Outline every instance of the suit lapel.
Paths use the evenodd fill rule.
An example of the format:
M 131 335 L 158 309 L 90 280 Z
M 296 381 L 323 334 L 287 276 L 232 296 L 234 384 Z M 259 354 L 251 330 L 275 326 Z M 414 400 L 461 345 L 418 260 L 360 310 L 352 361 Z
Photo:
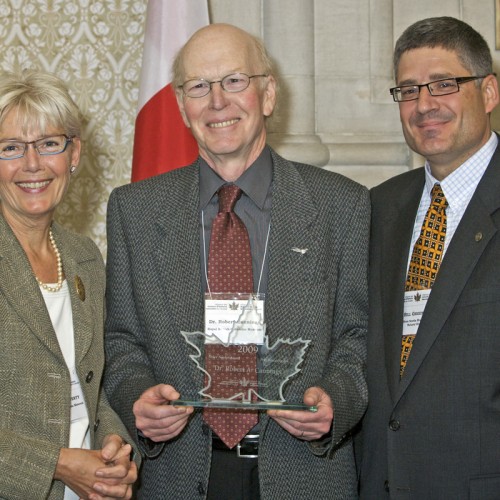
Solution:
M 54 222 L 53 227 L 54 237 L 61 253 L 64 271 L 70 295 L 73 319 L 75 351 L 75 367 L 79 364 L 88 352 L 95 334 L 102 336 L 102 332 L 94 332 L 94 325 L 100 324 L 93 315 L 101 312 L 93 310 L 91 297 L 88 296 L 92 279 L 88 271 L 91 267 L 103 265 L 96 261 L 96 256 L 88 253 L 82 245 L 73 243 L 67 232 Z M 78 294 L 76 282 L 77 278 L 82 286 L 86 293 L 85 300 L 82 300 L 83 295 Z M 101 288 L 104 295 L 104 283 L 92 283 L 92 289 L 97 291 Z
M 157 243 L 153 258 L 155 259 L 158 272 L 158 286 L 167 302 L 165 309 L 166 313 L 171 314 L 186 356 L 194 354 L 181 337 L 181 330 L 189 332 L 203 331 L 203 297 L 200 267 L 200 233 L 199 210 L 199 167 L 197 163 L 172 173 L 179 176 L 175 192 L 166 192 L 164 198 L 167 202 L 163 205 L 157 215 Z M 202 387 L 203 374 L 191 361 L 185 365 L 197 387 Z M 203 355 L 203 342 L 200 346 Z
M 22 248 L 3 218 L 0 218 L 0 229 L 2 236 L 0 240 L 0 291 L 9 302 L 13 310 L 17 312 L 20 318 L 48 349 L 61 359 L 63 358 L 59 343 L 46 307 L 45 302 L 34 277 L 28 260 Z M 91 279 L 82 263 L 95 260 L 95 256 L 89 256 L 81 246 L 72 244 L 65 231 L 54 222 L 53 226 L 54 236 L 61 254 L 65 275 L 70 293 L 74 328 L 75 352 L 75 363 L 78 364 L 85 355 L 90 347 L 93 338 L 95 321 L 93 317 L 94 312 L 88 299 L 84 302 L 80 298 L 76 290 L 75 277 L 78 275 L 84 284 L 89 284 Z
M 399 396 L 401 396 L 413 379 L 426 355 L 442 329 L 444 324 L 451 313 L 469 278 L 488 243 L 498 230 L 491 216 L 500 206 L 498 194 L 500 190 L 500 155 L 498 147 L 467 208 L 448 248 L 444 258 L 418 330 L 418 340 L 414 345 L 399 388 Z
M 313 224 L 317 216 L 317 211 L 311 196 L 300 175 L 293 165 L 273 152 L 273 181 L 271 223 L 269 250 L 269 283 L 266 301 L 266 322 L 270 345 L 281 337 L 296 339 L 306 334 L 300 330 L 305 305 L 318 257 L 318 242 L 321 236 L 317 234 L 318 229 Z M 297 250 L 306 251 L 302 253 Z
M 382 255 L 384 256 L 381 273 L 384 285 L 382 289 L 382 307 L 384 330 L 387 374 L 391 395 L 395 400 L 400 384 L 399 372 L 403 313 L 403 301 L 407 269 L 407 263 L 414 223 L 424 184 L 424 173 L 422 168 L 421 175 L 417 175 L 404 189 L 401 193 L 400 202 L 391 206 L 391 210 L 386 220 L 378 222 L 383 225 L 383 244 Z
M 54 330 L 41 293 L 32 271 L 31 266 L 25 253 L 4 218 L 0 216 L 0 291 L 4 296 L 18 316 L 49 350 L 62 356 L 57 338 Z

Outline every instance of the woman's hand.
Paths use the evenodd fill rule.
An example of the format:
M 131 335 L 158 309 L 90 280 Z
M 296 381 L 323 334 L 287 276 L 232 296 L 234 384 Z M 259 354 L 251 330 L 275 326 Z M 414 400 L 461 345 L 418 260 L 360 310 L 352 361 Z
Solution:
M 105 438 L 102 450 L 91 450 L 72 448 L 65 448 L 61 449 L 54 477 L 64 483 L 83 499 L 94 500 L 104 500 L 116 498 L 130 499 L 132 495 L 132 485 L 137 478 L 137 465 L 129 459 L 132 448 L 129 444 L 125 444 L 118 435 L 110 435 Z

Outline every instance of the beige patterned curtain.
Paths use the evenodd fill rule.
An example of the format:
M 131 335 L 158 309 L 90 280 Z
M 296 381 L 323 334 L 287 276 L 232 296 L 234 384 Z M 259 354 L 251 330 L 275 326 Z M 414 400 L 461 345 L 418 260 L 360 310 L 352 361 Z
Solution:
M 130 181 L 134 126 L 137 102 L 147 0 L 0 0 L 0 11 L 2 19 L 0 26 L 0 58 L 2 70 L 17 70 L 27 68 L 35 68 L 55 73 L 66 82 L 72 95 L 81 108 L 86 120 L 83 137 L 84 150 L 79 174 L 73 178 L 67 197 L 57 212 L 57 220 L 69 228 L 92 237 L 105 255 L 106 247 L 105 222 L 107 200 L 112 189 Z

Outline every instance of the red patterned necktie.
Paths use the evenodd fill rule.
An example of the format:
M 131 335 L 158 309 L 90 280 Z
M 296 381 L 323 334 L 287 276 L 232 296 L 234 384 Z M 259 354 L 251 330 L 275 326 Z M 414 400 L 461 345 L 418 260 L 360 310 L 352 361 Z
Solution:
M 219 212 L 213 222 L 210 243 L 208 269 L 209 291 L 217 292 L 253 293 L 252 259 L 248 232 L 243 222 L 234 212 L 234 207 L 241 194 L 241 189 L 235 185 L 225 185 L 218 190 L 219 204 Z M 233 355 L 240 358 L 245 380 L 249 384 L 255 384 L 257 380 L 256 367 L 256 353 L 238 353 L 238 346 L 223 346 L 208 344 L 205 348 L 205 365 L 212 378 L 210 395 L 215 398 L 228 398 L 239 392 L 234 386 L 220 384 L 228 377 L 225 372 L 212 369 L 212 363 L 217 364 L 224 356 Z M 204 408 L 204 419 L 212 429 L 229 448 L 233 448 L 258 422 L 258 413 L 254 411 Z
M 424 219 L 419 237 L 415 243 L 411 258 L 405 287 L 405 291 L 423 290 L 432 288 L 436 278 L 443 256 L 447 224 L 446 210 L 448 203 L 440 185 L 436 183 L 431 191 L 431 202 Z M 402 376 L 410 354 L 415 335 L 404 335 L 402 339 L 402 344 L 400 366 L 400 376 Z

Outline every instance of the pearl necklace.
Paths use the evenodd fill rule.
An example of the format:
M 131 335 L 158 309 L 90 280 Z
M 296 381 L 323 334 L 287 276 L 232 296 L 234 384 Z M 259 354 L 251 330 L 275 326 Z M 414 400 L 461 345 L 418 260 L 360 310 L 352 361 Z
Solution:
M 42 282 L 36 276 L 36 279 L 40 287 L 49 292 L 55 292 L 59 291 L 62 287 L 63 281 L 63 273 L 61 256 L 52 233 L 52 229 L 50 227 L 49 232 L 49 240 L 52 247 L 56 256 L 57 266 L 57 282 L 55 286 L 52 286 Z

